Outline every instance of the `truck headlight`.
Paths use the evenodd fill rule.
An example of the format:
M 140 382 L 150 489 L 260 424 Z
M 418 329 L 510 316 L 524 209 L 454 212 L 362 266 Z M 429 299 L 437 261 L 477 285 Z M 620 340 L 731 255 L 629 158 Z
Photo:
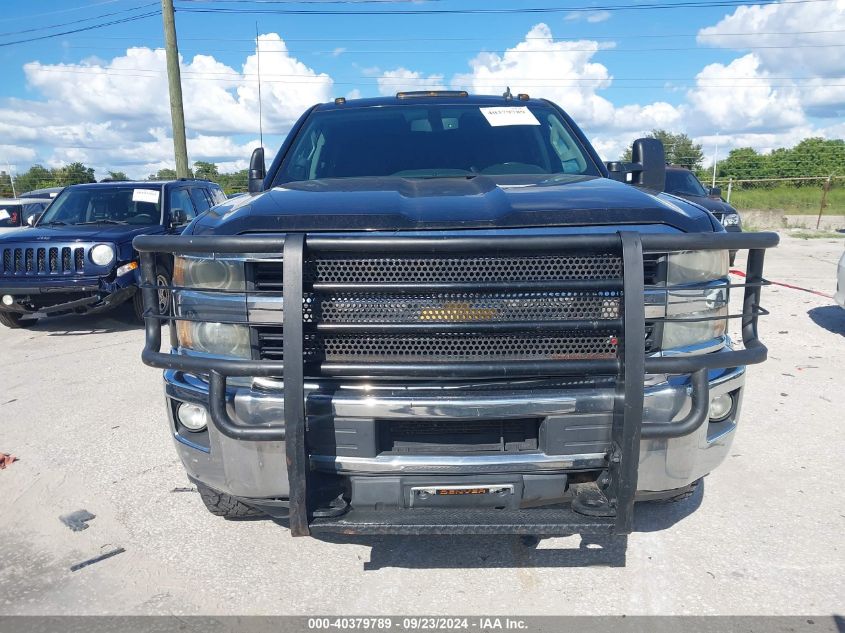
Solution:
M 180 347 L 213 355 L 243 358 L 251 358 L 251 348 L 248 326 L 210 322 L 177 321 L 177 336 Z
M 100 266 L 106 266 L 114 260 L 115 254 L 114 248 L 112 246 L 105 244 L 99 244 L 90 249 L 89 256 L 93 264 Z
M 668 257 L 667 282 L 669 286 L 700 283 L 716 280 L 727 276 L 728 272 L 729 254 L 727 250 L 703 250 L 699 251 L 689 251 L 670 253 Z
M 727 329 L 728 306 L 726 305 L 713 309 L 694 313 L 677 317 L 681 319 L 686 318 L 692 319 L 701 318 L 715 318 L 714 320 L 694 321 L 668 321 L 664 323 L 662 345 L 664 350 L 687 347 L 702 343 L 724 336 Z
M 722 223 L 724 227 L 733 226 L 737 226 L 741 224 L 741 220 L 739 215 L 735 213 L 730 213 L 723 216 Z
M 217 290 L 244 290 L 245 286 L 243 262 L 219 259 L 184 257 L 177 256 L 174 260 L 173 283 L 177 287 Z

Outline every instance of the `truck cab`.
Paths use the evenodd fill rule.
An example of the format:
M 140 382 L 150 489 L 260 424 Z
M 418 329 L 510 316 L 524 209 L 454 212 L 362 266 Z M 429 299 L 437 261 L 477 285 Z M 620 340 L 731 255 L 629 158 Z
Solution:
M 68 314 L 87 314 L 105 311 L 132 300 L 137 318 L 142 314 L 140 295 L 136 292 L 139 278 L 138 255 L 132 246 L 132 240 L 139 235 L 178 233 L 199 214 L 226 198 L 219 186 L 204 180 L 178 180 L 174 181 L 109 182 L 75 185 L 63 188 L 49 204 L 45 203 L 30 223 L 32 227 L 0 236 L 0 324 L 14 328 L 30 326 L 40 317 Z M 172 260 L 166 257 L 158 260 L 156 276 L 163 308 L 168 305 Z M 21 198 L 24 203 L 40 203 L 37 198 Z
M 191 223 L 182 236 L 139 236 L 146 323 L 145 363 L 163 369 L 169 429 L 183 464 L 211 513 L 231 518 L 263 513 L 287 519 L 294 536 L 336 531 L 349 534 L 515 533 L 519 534 L 628 533 L 636 501 L 681 498 L 725 458 L 738 425 L 747 366 L 766 359 L 756 328 L 765 249 L 777 244 L 777 234 L 730 234 L 703 208 L 664 193 L 665 159 L 659 140 L 638 139 L 630 164 L 605 166 L 574 121 L 554 103 L 526 96 L 472 96 L 463 92 L 426 92 L 319 104 L 302 115 L 268 169 L 259 148 L 250 161 L 250 194 L 217 206 Z M 741 313 L 729 312 L 728 251 L 750 249 Z M 155 290 L 156 260 L 174 257 L 173 301 L 161 311 Z M 742 317 L 742 346 L 728 336 L 728 318 Z

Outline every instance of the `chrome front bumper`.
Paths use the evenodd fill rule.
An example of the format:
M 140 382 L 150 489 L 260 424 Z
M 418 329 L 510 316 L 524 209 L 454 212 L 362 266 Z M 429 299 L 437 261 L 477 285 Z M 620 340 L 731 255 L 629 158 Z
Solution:
M 550 427 L 568 424 L 568 419 L 611 412 L 616 394 L 612 388 L 543 388 L 523 382 L 475 392 L 455 388 L 339 387 L 305 383 L 308 418 L 341 419 L 352 429 L 356 420 L 391 419 L 499 419 L 537 417 Z M 289 495 L 284 442 L 231 440 L 212 426 L 201 435 L 181 430 L 173 415 L 173 402 L 183 401 L 208 406 L 208 384 L 191 375 L 171 370 L 164 372 L 171 428 L 180 456 L 191 477 L 225 493 L 249 498 L 285 498 Z M 601 469 L 607 464 L 607 448 L 599 433 L 588 437 L 587 441 L 564 442 L 555 453 L 461 455 L 381 455 L 373 457 L 311 453 L 312 469 L 339 474 L 460 475 L 518 473 L 554 473 Z M 745 376 L 745 367 L 711 372 L 709 383 L 711 397 L 730 392 L 735 394 L 736 406 L 727 421 L 706 423 L 693 433 L 678 438 L 641 440 L 639 457 L 638 492 L 680 489 L 708 473 L 726 457 L 736 428 Z M 278 384 L 258 380 L 250 386 L 229 387 L 229 413 L 237 423 L 248 426 L 276 424 L 284 418 L 284 398 Z M 686 377 L 677 377 L 645 389 L 643 425 L 682 420 L 692 407 Z

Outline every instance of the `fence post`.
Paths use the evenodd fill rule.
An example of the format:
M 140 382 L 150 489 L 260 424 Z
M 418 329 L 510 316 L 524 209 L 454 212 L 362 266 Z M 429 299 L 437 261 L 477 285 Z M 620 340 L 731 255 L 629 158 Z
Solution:
M 827 205 L 827 195 L 831 187 L 831 183 L 832 175 L 828 177 L 823 186 L 823 191 L 820 205 L 820 209 L 817 221 L 816 229 L 818 230 L 820 226 L 820 222 L 823 212 Z
M 726 198 L 726 201 L 729 205 L 730 203 L 732 187 L 732 177 L 729 179 Z

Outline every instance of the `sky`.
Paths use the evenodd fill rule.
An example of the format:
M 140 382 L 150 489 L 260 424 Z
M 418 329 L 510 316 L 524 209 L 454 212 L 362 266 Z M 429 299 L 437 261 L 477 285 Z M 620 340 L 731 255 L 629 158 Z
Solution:
M 431 88 L 465 89 L 480 94 L 525 93 L 554 100 L 574 118 L 606 160 L 618 159 L 633 139 L 657 127 L 688 134 L 702 144 L 708 161 L 738 146 L 765 151 L 790 146 L 807 137 L 845 138 L 845 0 L 788 0 L 745 5 L 729 0 L 634 0 L 306 0 L 175 0 L 190 162 L 215 161 L 223 172 L 245 168 L 252 149 L 259 145 L 259 64 L 264 145 L 272 156 L 299 115 L 312 104 L 333 99 L 391 95 L 400 90 Z M 174 164 L 162 23 L 159 0 L 0 0 L 0 170 L 22 173 L 36 162 L 52 168 L 77 160 L 94 167 L 101 178 L 111 169 L 139 179 Z

